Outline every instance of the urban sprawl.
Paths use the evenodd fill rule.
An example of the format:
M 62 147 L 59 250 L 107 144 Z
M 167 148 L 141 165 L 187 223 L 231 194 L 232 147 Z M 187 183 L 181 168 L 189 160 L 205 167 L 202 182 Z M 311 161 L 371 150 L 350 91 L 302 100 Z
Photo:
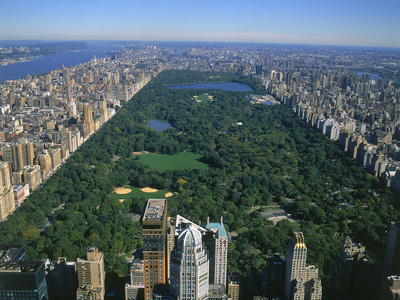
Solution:
M 151 45 L 129 46 L 107 58 L 93 59 L 87 63 L 67 68 L 63 67 L 43 75 L 29 75 L 25 78 L 0 84 L 0 139 L 1 143 L 0 182 L 0 221 L 4 221 L 24 200 L 59 168 L 69 156 L 106 122 L 145 85 L 160 72 L 169 69 L 240 73 L 263 85 L 270 96 L 252 95 L 254 105 L 281 104 L 292 110 L 303 120 L 323 133 L 386 185 L 400 193 L 400 113 L 399 52 L 307 46 L 278 46 L 207 44 L 203 46 L 180 47 Z M 144 245 L 143 260 L 133 260 L 130 280 L 125 289 L 126 299 L 136 299 L 141 288 L 145 299 L 239 299 L 241 278 L 238 274 L 227 274 L 227 245 L 229 239 L 222 222 L 210 223 L 203 227 L 179 215 L 167 221 L 167 204 L 165 199 L 149 199 L 142 221 Z M 322 299 L 322 287 L 315 266 L 306 266 L 307 250 L 303 234 L 296 231 L 289 245 L 289 252 L 286 258 L 286 278 L 274 278 L 285 286 L 284 293 L 289 299 Z M 50 271 L 71 275 L 77 269 L 79 288 L 73 292 L 64 289 L 65 296 L 76 293 L 78 299 L 104 299 L 105 295 L 103 254 L 95 247 L 88 247 L 86 259 L 79 259 L 75 262 L 67 262 L 62 259 L 47 266 Z M 392 275 L 394 264 L 391 249 L 399 238 L 400 225 L 393 223 L 390 229 L 389 243 L 385 266 L 385 274 Z M 347 236 L 342 247 L 342 257 L 363 259 L 366 246 L 355 243 Z M 0 256 L 7 254 L 7 259 L 18 260 L 25 255 L 23 247 L 1 247 Z M 400 277 L 387 277 L 386 283 L 389 289 L 400 285 Z M 277 255 L 268 261 L 276 267 L 284 264 L 284 260 Z M 170 283 L 170 289 L 166 292 L 156 286 Z M 39 273 L 45 269 L 41 263 L 32 267 Z M 43 287 L 35 292 L 46 298 L 47 293 Z

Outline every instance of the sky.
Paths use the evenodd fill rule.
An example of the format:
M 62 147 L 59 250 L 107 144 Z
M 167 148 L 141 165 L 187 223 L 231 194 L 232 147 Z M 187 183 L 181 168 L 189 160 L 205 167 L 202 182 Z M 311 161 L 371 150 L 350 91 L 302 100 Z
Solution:
M 334 45 L 400 47 L 400 0 L 256 0 L 162 0 L 97 0 L 0 0 L 0 40 L 30 39 L 49 40 L 117 40 L 156 41 L 213 41 Z

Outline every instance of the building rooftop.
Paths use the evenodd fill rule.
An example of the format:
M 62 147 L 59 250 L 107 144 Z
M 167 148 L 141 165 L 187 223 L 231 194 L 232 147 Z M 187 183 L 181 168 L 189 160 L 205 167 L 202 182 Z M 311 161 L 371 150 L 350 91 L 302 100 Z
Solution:
M 24 185 L 19 184 L 19 185 L 13 187 L 13 192 L 16 193 L 17 193 L 24 188 Z
M 217 229 L 217 231 L 218 237 L 222 236 L 226 238 L 224 239 L 228 239 L 228 236 L 223 224 L 215 222 L 212 222 L 207 224 L 206 228 L 214 232 L 216 232 L 212 229 Z
M 294 236 L 293 237 L 294 241 L 295 249 L 306 249 L 306 248 L 304 240 L 304 236 L 302 232 L 300 231 L 298 232 L 294 232 Z
M 10 262 L 6 264 L 2 264 L 0 267 L 0 273 L 11 273 L 9 272 L 16 273 L 30 273 L 37 272 L 38 270 L 44 262 L 45 261 L 35 261 L 29 262 L 22 261 L 18 262 Z
M 178 238 L 178 244 L 179 244 L 186 247 L 187 246 L 194 247 L 202 244 L 202 239 L 201 232 L 195 228 L 190 226 L 188 227 L 190 228 L 185 228 L 180 234 Z
M 24 253 L 25 253 L 24 247 L 22 246 L 9 246 L 3 245 L 5 246 L 0 246 L 0 269 L 6 268 L 9 265 L 19 261 L 20 259 L 25 257 Z
M 180 234 L 181 231 L 189 226 L 198 230 L 202 233 L 204 233 L 208 231 L 207 229 L 193 222 L 186 218 L 179 215 L 176 216 L 175 229 L 175 234 L 176 236 Z
M 166 200 L 167 199 L 149 199 L 147 204 L 143 218 L 143 221 L 159 221 L 163 220 L 165 210 Z
M 137 258 L 135 258 L 132 263 L 130 269 L 131 272 L 136 271 L 142 271 L 144 270 L 144 266 L 143 261 Z

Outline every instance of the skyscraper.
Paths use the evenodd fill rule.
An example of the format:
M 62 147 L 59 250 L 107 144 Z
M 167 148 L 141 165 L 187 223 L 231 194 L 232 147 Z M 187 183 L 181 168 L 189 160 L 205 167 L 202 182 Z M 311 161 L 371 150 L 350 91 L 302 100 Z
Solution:
M 321 282 L 318 278 L 318 270 L 313 266 L 306 266 L 307 253 L 307 249 L 304 242 L 304 237 L 302 232 L 294 232 L 294 236 L 289 243 L 289 250 L 286 259 L 286 271 L 285 294 L 285 298 L 290 299 L 301 300 L 305 299 L 310 300 L 322 299 L 322 289 Z
M 256 75 L 262 75 L 263 70 L 263 66 L 261 65 L 256 65 Z
M 208 229 L 213 233 L 212 238 L 209 238 L 207 242 L 207 248 L 211 255 L 210 256 L 210 283 L 215 284 L 222 284 L 226 289 L 227 271 L 227 263 L 228 241 L 228 236 L 224 227 L 221 216 L 220 223 L 216 222 L 214 223 L 210 223 L 208 218 L 206 228 Z
M 228 280 L 228 294 L 231 298 L 233 300 L 239 300 L 241 295 L 242 285 L 241 277 L 239 273 L 235 272 L 230 275 L 229 276 L 227 282 Z
M 392 222 L 390 226 L 389 237 L 388 241 L 386 254 L 384 268 L 384 276 L 400 275 L 400 223 Z
M 92 104 L 87 104 L 84 108 L 84 123 L 88 126 L 89 130 L 89 135 L 93 133 L 94 129 L 93 115 L 93 111 Z
M 1 147 L 3 154 L 3 161 L 11 162 L 13 170 L 19 170 L 24 168 L 24 166 L 31 165 L 33 164 L 34 156 L 33 143 L 29 142 L 25 139 L 21 139 L 22 142 L 15 143 L 6 145 Z
M 362 277 L 360 273 L 363 271 L 365 251 L 365 246 L 360 243 L 354 243 L 352 239 L 347 235 L 343 240 L 342 248 L 340 254 L 336 257 L 336 261 L 332 268 L 332 281 L 331 285 L 334 286 L 334 292 L 340 299 L 348 297 L 351 299 L 352 294 L 359 294 L 359 288 L 365 282 L 359 282 L 355 279 L 358 277 Z
M 172 255 L 171 264 L 171 295 L 181 300 L 199 299 L 197 300 L 207 299 L 208 292 L 209 268 L 208 254 L 205 246 L 202 242 L 202 235 L 199 230 L 189 225 L 189 227 L 181 231 L 179 235 L 177 244 Z
M 146 206 L 142 221 L 143 231 L 143 245 L 144 267 L 144 294 L 144 300 L 152 300 L 152 290 L 156 284 L 163 284 L 167 283 L 167 264 L 166 245 L 167 223 L 167 199 L 149 199 Z
M 10 212 L 14 210 L 15 206 L 13 190 L 11 186 L 9 164 L 5 162 L 0 162 L 0 221 L 2 221 L 6 219 Z
M 285 276 L 285 259 L 276 253 L 271 256 L 267 258 L 267 295 L 269 299 L 273 299 L 282 294 L 284 290 Z
M 400 297 L 400 277 L 398 276 L 390 276 L 386 278 L 385 278 L 381 292 L 380 299 L 381 300 L 388 300 L 399 299 Z
M 171 218 L 169 218 L 168 222 L 167 245 L 167 278 L 169 281 L 170 277 L 170 265 L 171 257 L 175 244 L 175 228 L 171 221 Z
M 25 261 L 25 250 L 23 246 L 6 246 L 0 245 L 0 299 L 13 300 L 44 300 L 49 299 L 45 274 L 45 265 L 44 261 Z
M 205 228 L 177 214 L 174 230 L 171 230 L 170 234 L 175 234 L 175 240 L 184 229 L 190 227 L 197 229 L 201 233 L 203 241 L 209 254 L 209 284 L 222 285 L 226 290 L 227 270 L 227 260 L 228 240 L 228 236 L 222 222 L 222 217 L 220 222 L 209 222 L 209 218 L 207 218 L 207 224 Z
M 105 295 L 105 282 L 104 259 L 103 252 L 99 252 L 97 246 L 88 246 L 87 249 L 87 260 L 79 258 L 77 260 L 78 284 L 77 296 L 77 300 L 83 300 L 90 299 L 103 300 Z
M 139 292 L 143 292 L 144 286 L 144 268 L 143 261 L 138 258 L 135 258 L 131 265 L 130 272 L 130 284 L 126 284 L 125 287 L 125 300 L 134 300 L 138 299 Z

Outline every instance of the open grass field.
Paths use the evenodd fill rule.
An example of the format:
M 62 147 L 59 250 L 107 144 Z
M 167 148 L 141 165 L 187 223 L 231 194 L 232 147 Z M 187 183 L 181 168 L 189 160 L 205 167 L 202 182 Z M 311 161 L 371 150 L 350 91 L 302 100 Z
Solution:
M 205 94 L 194 96 L 193 99 L 194 100 L 197 102 L 201 102 L 205 103 L 213 101 L 213 96 L 208 95 L 210 94 L 205 93 Z
M 118 191 L 120 188 L 117 189 L 109 195 L 110 198 L 118 200 L 124 200 L 130 198 L 134 196 L 138 198 L 144 198 L 147 200 L 151 198 L 166 198 L 166 195 L 171 192 L 170 191 L 164 190 L 155 190 L 155 192 L 144 192 L 150 190 L 149 188 L 142 188 L 142 189 L 130 186 L 131 185 L 127 185 L 122 188 L 125 190 L 130 189 L 130 193 L 119 194 Z
M 163 171 L 167 170 L 186 169 L 190 168 L 193 169 L 205 169 L 209 167 L 205 164 L 197 160 L 202 156 L 200 154 L 188 153 L 178 153 L 174 155 L 162 154 L 151 154 L 141 155 L 139 161 L 141 163 L 144 165 L 148 165 L 150 168 L 159 170 Z

